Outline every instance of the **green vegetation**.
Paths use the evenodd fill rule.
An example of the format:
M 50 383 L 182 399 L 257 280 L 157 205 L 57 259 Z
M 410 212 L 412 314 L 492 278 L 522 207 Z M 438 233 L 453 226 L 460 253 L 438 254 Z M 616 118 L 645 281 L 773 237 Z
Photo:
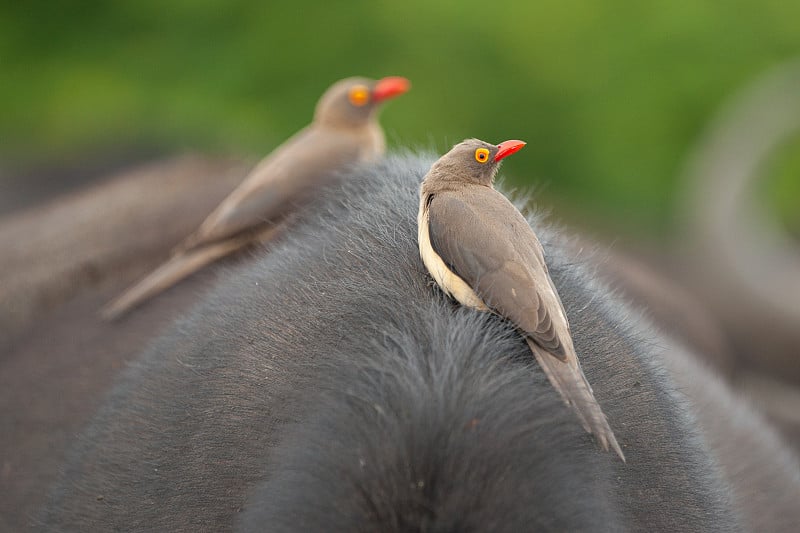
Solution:
M 800 242 L 800 135 L 798 135 L 778 151 L 765 174 L 766 204 L 774 207 L 774 215 L 777 223 L 781 225 Z
M 351 74 L 408 76 L 414 84 L 413 92 L 388 106 L 382 117 L 391 144 L 443 149 L 468 135 L 496 141 L 517 137 L 530 142 L 524 153 L 508 162 L 505 172 L 523 183 L 543 183 L 548 204 L 567 205 L 590 221 L 659 234 L 671 228 L 673 203 L 684 156 L 723 100 L 765 69 L 800 52 L 800 3 L 792 0 L 692 0 L 667 2 L 563 0 L 503 2 L 405 0 L 391 3 L 368 1 L 331 2 L 326 0 L 282 2 L 188 0 L 86 1 L 78 3 L 35 0 L 0 5 L 0 139 L 0 156 L 19 162 L 53 160 L 76 153 L 89 158 L 95 151 L 122 145 L 158 146 L 171 151 L 192 149 L 260 156 L 309 120 L 314 101 L 331 81 Z M 786 157 L 792 164 L 773 195 L 783 213 L 799 213 L 800 157 Z

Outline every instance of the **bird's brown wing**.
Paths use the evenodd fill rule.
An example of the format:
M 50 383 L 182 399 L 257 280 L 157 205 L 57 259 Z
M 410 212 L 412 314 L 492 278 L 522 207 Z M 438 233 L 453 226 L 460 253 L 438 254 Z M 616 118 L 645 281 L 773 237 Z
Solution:
M 356 163 L 366 155 L 362 137 L 354 132 L 336 130 L 312 125 L 296 134 L 259 163 L 240 185 L 223 200 L 192 235 L 187 238 L 177 250 L 180 251 L 228 238 L 238 233 L 279 219 L 314 192 L 315 188 L 323 184 L 326 178 L 350 163 Z
M 563 359 L 564 355 L 564 335 L 569 335 L 568 325 L 559 300 L 547 273 L 538 239 L 520 213 L 499 193 L 487 187 L 473 186 L 457 193 L 448 192 L 436 194 L 429 205 L 429 228 L 432 247 L 445 263 L 475 291 L 492 310 L 509 319 L 546 350 Z
M 548 273 L 540 243 L 525 219 L 505 197 L 488 187 L 469 186 L 457 192 L 437 193 L 429 203 L 429 229 L 432 247 L 453 272 L 463 279 L 493 311 L 511 320 L 526 336 L 529 346 L 549 380 L 567 404 L 573 406 L 584 428 L 595 435 L 604 449 L 611 446 L 624 461 L 624 456 L 581 368 L 571 340 L 568 322 L 558 295 Z

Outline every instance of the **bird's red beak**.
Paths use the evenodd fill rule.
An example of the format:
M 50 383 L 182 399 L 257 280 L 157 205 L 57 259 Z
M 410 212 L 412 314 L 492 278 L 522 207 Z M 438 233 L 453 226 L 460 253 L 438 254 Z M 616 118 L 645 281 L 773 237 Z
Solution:
M 378 81 L 374 87 L 372 93 L 372 98 L 374 103 L 378 103 L 395 97 L 405 93 L 410 89 L 411 85 L 409 80 L 405 78 L 397 76 L 393 76 L 391 77 L 386 77 Z
M 493 161 L 497 162 L 506 157 L 518 151 L 523 148 L 527 144 L 523 141 L 517 140 L 506 140 L 508 141 L 501 142 L 498 146 L 498 150 Z

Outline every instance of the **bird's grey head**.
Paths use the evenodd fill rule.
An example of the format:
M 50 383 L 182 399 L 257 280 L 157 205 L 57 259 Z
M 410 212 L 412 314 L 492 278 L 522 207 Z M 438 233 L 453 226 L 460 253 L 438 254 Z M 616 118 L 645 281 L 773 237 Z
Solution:
M 360 77 L 354 77 L 341 80 L 333 84 L 323 95 L 316 106 L 314 122 L 339 127 L 356 127 L 365 125 L 372 120 L 381 103 L 407 92 L 410 88 L 410 83 L 406 78 L 398 77 L 387 77 L 377 81 Z
M 451 182 L 456 181 L 491 186 L 503 158 L 514 153 L 527 144 L 522 141 L 514 140 L 504 141 L 497 146 L 478 139 L 468 139 L 456 145 L 436 162 L 434 164 L 426 177 L 426 181 L 434 181 Z

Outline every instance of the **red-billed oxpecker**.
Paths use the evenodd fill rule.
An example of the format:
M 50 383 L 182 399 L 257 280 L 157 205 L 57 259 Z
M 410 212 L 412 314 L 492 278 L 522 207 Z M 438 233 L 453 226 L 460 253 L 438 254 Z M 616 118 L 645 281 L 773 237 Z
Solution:
M 513 204 L 492 186 L 502 159 L 520 150 L 526 143 L 511 139 L 496 145 L 471 138 L 455 146 L 432 166 L 421 184 L 418 220 L 418 238 L 421 257 L 428 271 L 441 289 L 464 306 L 498 314 L 514 324 L 522 334 L 548 379 L 568 405 L 572 406 L 586 431 L 594 434 L 604 449 L 612 448 L 624 460 L 624 455 L 583 373 L 575 351 L 565 310 L 549 274 L 541 244 L 526 220 Z
M 115 318 L 205 266 L 246 246 L 269 241 L 277 234 L 288 216 L 313 197 L 316 190 L 347 166 L 376 159 L 385 152 L 385 137 L 376 115 L 382 103 L 409 90 L 411 82 L 401 77 L 387 77 L 377 81 L 354 77 L 338 81 L 325 92 L 317 104 L 312 123 L 286 141 L 258 164 L 244 180 L 175 251 L 169 260 L 105 307 L 101 314 L 108 319 Z

